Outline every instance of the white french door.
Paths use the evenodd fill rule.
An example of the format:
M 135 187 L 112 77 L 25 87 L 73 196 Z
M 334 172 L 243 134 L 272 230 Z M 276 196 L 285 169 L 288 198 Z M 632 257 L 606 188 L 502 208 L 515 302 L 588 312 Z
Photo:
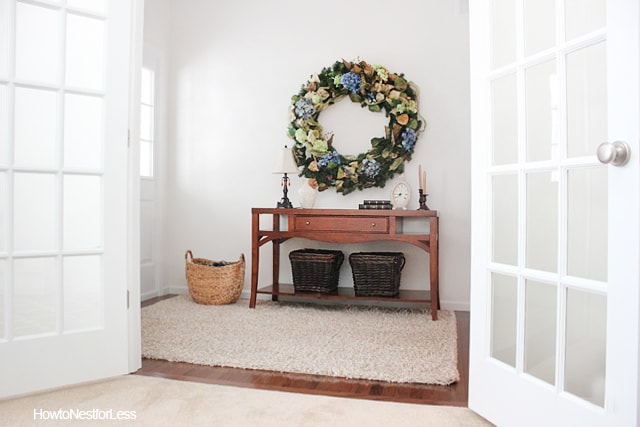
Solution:
M 0 0 L 0 398 L 128 372 L 127 284 L 127 146 L 131 1 L 126 0 Z
M 140 291 L 142 300 L 159 295 L 161 291 L 162 244 L 164 232 L 160 218 L 162 218 L 162 167 L 161 157 L 164 134 L 161 124 L 163 123 L 161 111 L 165 65 L 164 56 L 160 50 L 150 45 L 145 45 L 143 52 L 143 67 L 141 73 L 140 140 L 140 253 Z
M 635 426 L 638 422 L 638 386 L 640 219 L 639 137 L 640 123 L 640 8 L 637 0 L 472 0 L 470 4 L 472 129 L 472 245 L 470 377 L 469 407 L 499 426 Z M 630 160 L 623 165 L 602 164 L 595 155 L 601 142 L 625 141 L 630 148 Z M 603 154 L 613 145 L 604 145 Z

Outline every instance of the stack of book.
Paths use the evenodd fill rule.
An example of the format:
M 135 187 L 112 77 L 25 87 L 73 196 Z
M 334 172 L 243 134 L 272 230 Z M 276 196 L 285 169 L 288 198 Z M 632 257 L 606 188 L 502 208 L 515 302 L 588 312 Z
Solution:
M 364 200 L 362 204 L 359 204 L 359 209 L 369 209 L 388 210 L 392 209 L 392 205 L 390 200 Z

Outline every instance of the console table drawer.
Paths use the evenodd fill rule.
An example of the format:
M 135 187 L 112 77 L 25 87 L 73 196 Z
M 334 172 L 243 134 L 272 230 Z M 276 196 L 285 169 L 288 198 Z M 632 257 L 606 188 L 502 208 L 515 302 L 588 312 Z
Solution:
M 315 231 L 338 232 L 386 233 L 389 233 L 389 217 L 368 217 L 346 216 L 310 216 L 296 215 L 294 221 L 294 231 Z

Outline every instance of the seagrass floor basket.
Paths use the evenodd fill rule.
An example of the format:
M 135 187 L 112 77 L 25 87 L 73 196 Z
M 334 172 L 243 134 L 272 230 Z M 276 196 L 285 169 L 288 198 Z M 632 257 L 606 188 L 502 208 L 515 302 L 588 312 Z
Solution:
M 244 254 L 241 254 L 239 260 L 235 262 L 219 261 L 215 261 L 202 258 L 194 258 L 191 250 L 187 250 L 185 255 L 186 269 L 186 275 L 189 292 L 193 300 L 199 304 L 216 305 L 221 305 L 235 303 L 239 298 L 244 285 L 245 269 L 245 261 Z

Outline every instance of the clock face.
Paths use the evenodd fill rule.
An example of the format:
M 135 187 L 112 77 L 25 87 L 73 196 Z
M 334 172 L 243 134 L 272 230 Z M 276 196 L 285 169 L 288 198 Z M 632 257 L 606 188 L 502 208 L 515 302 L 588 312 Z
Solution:
M 406 209 L 410 198 L 410 189 L 409 185 L 405 182 L 399 182 L 393 187 L 391 197 L 394 208 Z

